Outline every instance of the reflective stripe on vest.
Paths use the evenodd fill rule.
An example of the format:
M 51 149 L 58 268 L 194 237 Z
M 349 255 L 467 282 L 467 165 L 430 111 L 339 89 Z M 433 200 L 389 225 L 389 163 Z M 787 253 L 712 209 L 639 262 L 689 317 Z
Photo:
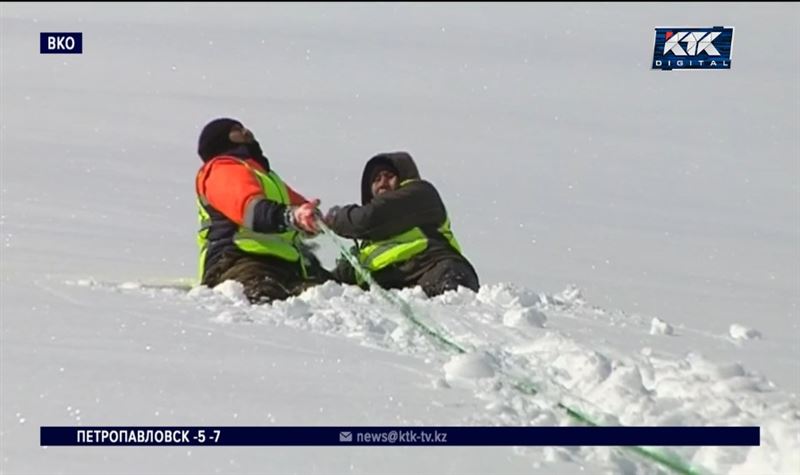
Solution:
M 369 243 L 359 251 L 359 261 L 372 272 L 380 270 L 390 265 L 404 262 L 428 249 L 429 239 L 418 226 L 410 230 L 386 240 Z M 451 230 L 449 219 L 444 222 L 437 230 L 460 255 L 461 249 Z
M 247 253 L 273 256 L 291 262 L 303 261 L 301 255 L 294 243 L 298 233 L 294 231 L 289 231 L 282 233 L 260 233 L 240 225 L 233 237 L 233 241 L 237 248 Z M 289 206 L 290 202 L 288 191 L 284 183 L 277 174 L 272 171 L 265 173 L 253 167 L 245 161 L 237 158 L 225 156 L 228 158 L 235 158 L 248 168 L 261 185 L 265 199 Z M 198 244 L 200 248 L 200 259 L 199 266 L 200 280 L 203 276 L 205 261 L 208 245 L 207 235 L 211 226 L 211 219 L 204 205 L 208 204 L 203 196 L 198 195 L 198 201 L 200 227 L 198 234 Z M 301 265 L 302 271 L 305 276 L 305 266 Z
M 198 214 L 200 225 L 200 229 L 197 236 L 197 243 L 200 249 L 198 267 L 199 276 L 198 279 L 201 283 L 203 281 L 205 263 L 208 247 L 207 237 L 211 226 L 211 220 L 210 216 L 203 205 L 199 196 L 197 196 Z

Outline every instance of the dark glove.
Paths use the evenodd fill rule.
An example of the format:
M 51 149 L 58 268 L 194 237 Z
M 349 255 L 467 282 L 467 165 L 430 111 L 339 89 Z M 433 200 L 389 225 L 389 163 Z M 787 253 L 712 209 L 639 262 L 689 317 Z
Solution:
M 325 224 L 330 227 L 333 223 L 336 218 L 337 214 L 342 210 L 342 206 L 333 206 L 328 210 L 323 219 Z

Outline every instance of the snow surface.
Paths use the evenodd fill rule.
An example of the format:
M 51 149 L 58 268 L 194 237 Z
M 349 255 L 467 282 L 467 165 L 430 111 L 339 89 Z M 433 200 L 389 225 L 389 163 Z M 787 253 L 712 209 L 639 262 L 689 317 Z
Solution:
M 800 8 L 797 4 L 507 5 L 11 4 L 0 5 L 0 352 L 0 472 L 5 473 L 660 473 L 652 464 L 614 448 L 257 447 L 39 447 L 40 425 L 570 425 L 556 403 L 576 405 L 609 425 L 760 425 L 761 447 L 684 447 L 671 450 L 714 473 L 800 473 L 800 336 L 797 310 L 800 297 Z M 198 131 L 208 119 L 224 115 L 239 117 L 253 129 L 278 172 L 297 189 L 330 205 L 357 201 L 361 166 L 376 151 L 407 149 L 416 157 L 422 173 L 440 189 L 461 245 L 479 270 L 483 286 L 477 295 L 464 290 L 427 300 L 418 288 L 399 291 L 425 319 L 470 351 L 455 358 L 418 332 L 376 294 L 330 283 L 273 306 L 250 306 L 235 283 L 186 291 L 165 282 L 193 277 L 196 267 L 194 174 L 200 162 L 194 151 Z M 649 71 L 655 26 L 734 25 L 732 70 L 690 73 Z M 83 31 L 83 56 L 38 55 L 40 31 Z M 540 398 L 522 395 L 510 385 L 513 377 L 527 378 L 542 386 Z M 335 248 L 320 237 L 324 261 L 332 265 Z

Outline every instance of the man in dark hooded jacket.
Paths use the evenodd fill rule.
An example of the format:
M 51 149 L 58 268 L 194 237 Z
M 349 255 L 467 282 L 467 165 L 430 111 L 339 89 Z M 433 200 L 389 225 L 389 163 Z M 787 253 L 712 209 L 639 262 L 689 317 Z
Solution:
M 478 277 L 472 265 L 463 255 L 459 245 L 452 232 L 445 207 L 439 194 L 432 184 L 422 179 L 411 156 L 407 152 L 381 153 L 368 161 L 363 172 L 361 184 L 362 206 L 352 205 L 331 208 L 324 219 L 332 230 L 341 236 L 359 240 L 354 250 L 361 265 L 368 269 L 378 284 L 385 288 L 401 288 L 419 285 L 429 297 L 463 286 L 477 292 L 479 285 Z M 338 282 L 353 284 L 363 284 L 347 261 L 341 259 L 333 273 Z

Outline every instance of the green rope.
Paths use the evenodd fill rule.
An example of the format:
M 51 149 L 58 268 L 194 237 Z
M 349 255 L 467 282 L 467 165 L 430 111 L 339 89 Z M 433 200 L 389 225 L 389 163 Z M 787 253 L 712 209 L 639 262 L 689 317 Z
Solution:
M 354 255 L 350 253 L 346 246 L 342 244 L 337 235 L 320 220 L 316 223 L 327 237 L 328 236 L 336 245 L 343 256 L 350 264 L 361 279 L 369 284 L 372 290 L 390 303 L 398 307 L 403 315 L 425 334 L 432 338 L 442 346 L 459 354 L 463 354 L 467 351 L 457 344 L 451 341 L 439 332 L 427 325 L 420 319 L 415 314 L 412 308 L 405 300 L 381 287 L 380 285 L 376 283 L 370 272 L 362 266 Z
M 464 348 L 450 340 L 437 330 L 427 325 L 415 315 L 409 303 L 400 297 L 384 289 L 377 284 L 369 271 L 363 267 L 332 230 L 321 220 L 317 220 L 317 224 L 324 234 L 329 237 L 360 277 L 370 285 L 371 289 L 392 304 L 398 307 L 403 315 L 411 321 L 415 326 L 442 346 L 458 354 L 463 354 L 467 352 Z M 642 457 L 683 475 L 704 475 L 708 472 L 694 466 L 676 455 L 669 454 L 653 449 L 637 446 L 623 446 L 622 448 L 638 454 Z M 557 406 L 565 412 L 569 417 L 578 422 L 589 426 L 600 427 L 591 417 L 558 401 Z M 533 396 L 539 395 L 540 391 L 533 383 L 516 378 L 507 374 L 513 387 L 523 393 Z

